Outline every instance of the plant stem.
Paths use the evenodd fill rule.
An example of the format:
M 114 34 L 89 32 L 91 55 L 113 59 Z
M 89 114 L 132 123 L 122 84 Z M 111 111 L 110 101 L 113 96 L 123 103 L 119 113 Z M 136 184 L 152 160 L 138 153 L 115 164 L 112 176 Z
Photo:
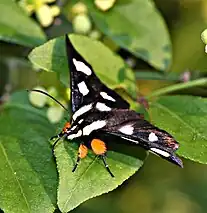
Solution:
M 200 86 L 207 85 L 207 78 L 202 78 L 200 79 L 191 81 L 183 83 L 180 83 L 170 86 L 159 89 L 147 96 L 147 99 L 149 99 L 153 97 L 162 95 L 173 92 L 183 89 L 189 88 L 197 86 Z
M 179 73 L 180 74 L 174 73 L 166 73 L 168 74 L 157 72 L 153 72 L 147 71 L 149 72 L 144 71 L 140 71 L 138 72 L 139 71 L 135 72 L 136 80 L 142 79 L 147 80 L 157 80 L 174 81 L 179 81 L 180 79 L 181 74 Z

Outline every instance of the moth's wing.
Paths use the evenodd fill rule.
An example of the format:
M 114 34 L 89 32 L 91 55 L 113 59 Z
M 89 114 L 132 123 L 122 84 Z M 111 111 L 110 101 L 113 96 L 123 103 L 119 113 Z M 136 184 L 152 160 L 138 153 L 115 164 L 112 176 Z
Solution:
M 153 153 L 158 155 L 163 158 L 183 168 L 182 160 L 176 156 L 175 151 L 179 148 L 179 143 L 167 132 L 154 126 L 147 121 L 141 118 L 139 114 L 137 116 L 135 111 L 129 110 L 113 110 L 113 115 L 107 119 L 107 125 L 101 130 L 106 133 L 118 136 L 127 141 L 133 143 L 137 144 Z
M 115 92 L 102 83 L 95 74 L 91 65 L 78 53 L 73 45 L 69 39 L 67 35 L 65 37 L 68 63 L 70 71 L 71 98 L 72 107 L 72 112 L 76 111 L 82 106 L 88 105 L 93 102 L 97 102 L 99 101 L 105 103 L 112 108 L 129 108 L 129 104 L 123 99 Z

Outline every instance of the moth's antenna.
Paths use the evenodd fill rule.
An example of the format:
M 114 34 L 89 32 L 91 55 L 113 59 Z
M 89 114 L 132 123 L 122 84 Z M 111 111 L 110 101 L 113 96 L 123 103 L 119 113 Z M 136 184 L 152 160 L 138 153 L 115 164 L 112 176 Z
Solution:
M 56 99 L 47 93 L 41 90 L 36 89 L 33 89 L 29 90 L 26 91 L 30 92 L 38 92 L 43 94 L 49 97 L 55 101 L 57 103 L 68 112 L 68 109 Z

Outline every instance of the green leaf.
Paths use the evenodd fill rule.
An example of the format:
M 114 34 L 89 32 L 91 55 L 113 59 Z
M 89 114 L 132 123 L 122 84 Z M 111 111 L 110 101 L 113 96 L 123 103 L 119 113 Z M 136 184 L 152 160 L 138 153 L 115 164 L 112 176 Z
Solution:
M 90 14 L 97 27 L 106 35 L 110 37 L 113 41 L 121 47 L 129 51 L 136 56 L 141 58 L 153 66 L 158 69 L 163 70 L 167 69 L 171 63 L 172 57 L 171 48 L 171 44 L 168 31 L 163 19 L 156 8 L 151 0 L 120 0 L 115 4 L 113 8 L 106 12 L 102 12 L 96 8 L 94 3 L 91 1 L 84 1 L 86 5 L 88 5 Z
M 53 157 L 48 139 L 55 134 L 55 126 L 49 123 L 47 119 L 45 110 L 40 110 L 33 107 L 29 104 L 28 95 L 21 93 L 16 93 L 5 107 L 0 119 L 0 150 L 1 154 L 0 163 L 1 168 L 0 177 L 0 208 L 7 212 L 54 212 L 56 201 L 56 193 L 57 175 Z M 58 201 L 58 205 L 62 212 L 67 212 L 88 199 L 108 192 L 116 188 L 133 174 L 141 167 L 146 156 L 146 152 L 137 148 L 130 151 L 128 147 L 125 143 L 123 150 L 118 143 L 118 149 L 123 151 L 108 151 L 107 161 L 116 178 L 112 178 L 107 172 L 102 163 L 93 153 L 89 152 L 89 154 L 80 164 L 76 172 L 72 174 L 72 169 L 77 157 L 78 145 L 66 141 L 60 143 L 56 146 L 55 153 L 57 161 L 59 174 Z
M 1 0 L 0 5 L 0 40 L 2 40 L 12 42 L 31 47 L 39 45 L 45 42 L 46 40 L 45 34 L 43 32 L 39 26 L 31 19 L 28 16 L 13 0 Z
M 34 213 L 45 212 L 52 213 L 56 207 L 56 198 L 57 176 L 56 168 L 48 139 L 54 134 L 55 130 L 54 126 L 49 123 L 43 110 L 38 110 L 29 105 L 28 102 L 27 93 L 16 93 L 12 98 L 12 99 L 5 107 L 0 116 L 0 169 L 0 208 L 4 210 L 4 212 L 11 213 L 17 212 L 20 213 L 26 213 L 30 212 Z
M 207 164 L 207 110 L 207 99 L 198 97 L 188 96 L 165 96 L 157 99 L 157 101 L 151 103 L 150 110 L 150 114 L 152 118 L 152 122 L 158 126 L 164 129 L 173 135 L 180 144 L 180 147 L 178 151 L 179 155 L 191 160 L 205 164 Z
M 136 94 L 136 90 L 135 77 L 132 71 L 126 67 L 122 59 L 113 53 L 110 49 L 105 46 L 100 42 L 93 40 L 84 36 L 76 35 L 69 35 L 70 39 L 75 47 L 79 52 L 92 66 L 96 73 L 104 83 L 110 87 L 114 88 L 118 86 L 121 86 L 128 90 L 128 92 L 132 94 Z M 60 79 L 68 88 L 69 84 L 69 75 L 67 58 L 66 57 L 65 42 L 63 37 L 59 37 L 61 38 L 54 39 L 48 42 L 41 46 L 36 48 L 30 53 L 29 58 L 35 65 L 47 71 L 52 71 L 56 72 L 60 75 Z
M 72 172 L 77 156 L 78 146 L 69 142 L 64 144 L 60 142 L 56 148 L 55 153 L 57 160 L 59 175 L 58 200 L 58 205 L 61 211 L 65 213 L 73 209 L 86 200 L 91 198 L 108 192 L 116 188 L 137 171 L 141 167 L 146 156 L 146 152 L 137 152 L 137 149 L 135 148 L 136 153 L 136 157 L 130 156 L 125 154 L 112 151 L 107 151 L 107 162 L 111 170 L 116 177 L 112 178 L 105 168 L 102 161 L 92 153 L 90 151 L 87 157 L 81 160 L 81 162 L 75 172 L 73 174 Z M 126 150 L 127 146 L 123 149 Z M 128 152 L 131 154 L 133 152 Z

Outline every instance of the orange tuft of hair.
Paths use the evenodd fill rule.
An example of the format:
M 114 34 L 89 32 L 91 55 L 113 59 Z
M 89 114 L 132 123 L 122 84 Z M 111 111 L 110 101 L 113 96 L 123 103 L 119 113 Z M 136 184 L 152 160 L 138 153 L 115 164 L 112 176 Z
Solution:
M 85 145 L 81 144 L 80 143 L 78 155 L 81 159 L 86 157 L 88 152 L 88 149 Z
M 96 155 L 100 155 L 104 154 L 107 150 L 105 142 L 99 139 L 93 139 L 91 142 L 91 147 L 93 151 Z
M 63 134 L 64 133 L 68 130 L 67 129 L 71 127 L 70 123 L 68 122 L 66 122 L 62 130 Z

